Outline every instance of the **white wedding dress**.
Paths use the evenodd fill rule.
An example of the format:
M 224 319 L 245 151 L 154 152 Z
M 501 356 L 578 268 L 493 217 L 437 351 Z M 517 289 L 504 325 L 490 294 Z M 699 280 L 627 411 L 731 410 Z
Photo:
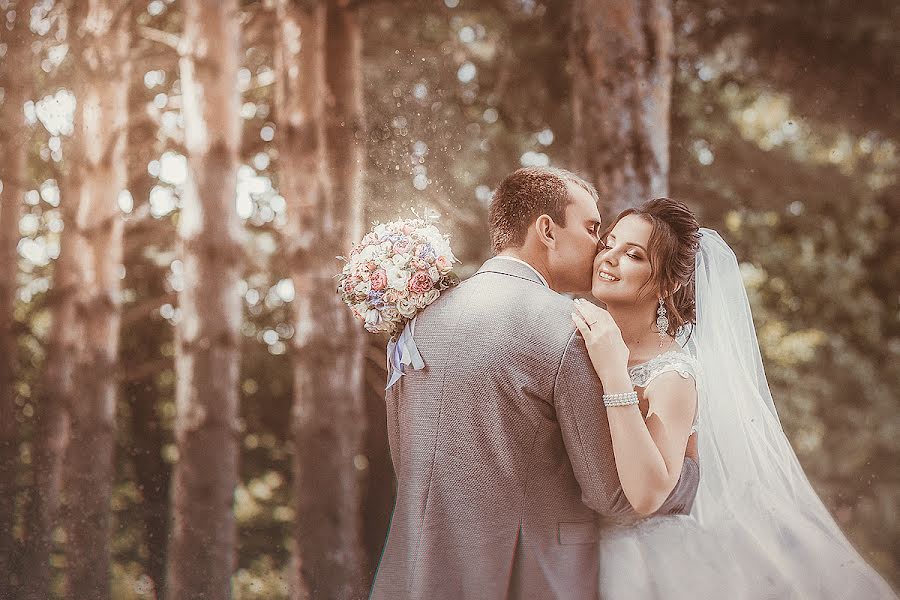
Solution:
M 766 380 L 746 293 L 734 253 L 716 232 L 704 228 L 696 266 L 697 324 L 682 350 L 667 353 L 629 370 L 635 386 L 644 387 L 661 373 L 673 370 L 696 380 L 699 400 L 695 424 L 699 451 L 700 483 L 694 504 L 685 515 L 652 516 L 636 522 L 608 525 L 601 536 L 599 589 L 602 600 L 700 600 L 720 598 L 756 600 L 783 599 L 897 599 L 885 581 L 857 554 L 809 483 L 781 427 Z

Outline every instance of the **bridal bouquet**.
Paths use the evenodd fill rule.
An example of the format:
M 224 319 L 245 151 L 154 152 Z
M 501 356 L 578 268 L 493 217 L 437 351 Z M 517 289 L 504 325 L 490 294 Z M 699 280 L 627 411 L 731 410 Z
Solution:
M 409 219 L 376 225 L 350 252 L 349 258 L 338 257 L 346 261 L 339 279 L 338 292 L 357 318 L 364 322 L 367 330 L 373 333 L 388 333 L 395 341 L 409 322 L 423 309 L 435 301 L 443 291 L 459 283 L 459 279 L 452 269 L 457 260 L 453 254 L 447 236 L 442 234 L 429 219 Z

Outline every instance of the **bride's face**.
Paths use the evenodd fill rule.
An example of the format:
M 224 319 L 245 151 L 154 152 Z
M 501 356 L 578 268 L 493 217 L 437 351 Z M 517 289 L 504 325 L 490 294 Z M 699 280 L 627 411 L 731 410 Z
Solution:
M 593 266 L 592 295 L 598 300 L 607 304 L 633 304 L 637 302 L 650 301 L 656 302 L 653 286 L 647 285 L 651 277 L 651 266 L 649 261 L 648 244 L 652 231 L 652 225 L 642 217 L 635 215 L 628 215 L 618 221 L 612 230 L 600 242 Z

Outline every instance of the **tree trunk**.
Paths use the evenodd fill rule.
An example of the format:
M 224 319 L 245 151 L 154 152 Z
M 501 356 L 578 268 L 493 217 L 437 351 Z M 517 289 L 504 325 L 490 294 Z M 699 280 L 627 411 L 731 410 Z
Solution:
M 367 558 L 366 586 L 370 588 L 374 580 L 375 571 L 383 551 L 389 529 L 392 511 L 395 501 L 395 480 L 388 441 L 387 420 L 385 400 L 385 383 L 388 376 L 384 354 L 387 336 L 368 335 L 365 370 L 366 412 L 365 454 L 368 460 L 362 498 L 364 531 L 363 536 Z
M 180 316 L 176 331 L 176 436 L 179 458 L 174 470 L 172 495 L 174 524 L 168 558 L 169 600 L 223 599 L 231 597 L 231 577 L 235 556 L 235 530 L 233 502 L 238 470 L 239 348 L 242 304 L 238 289 L 242 263 L 241 224 L 235 207 L 236 179 L 241 128 L 237 75 L 240 62 L 239 15 L 236 0 L 190 0 L 185 4 L 184 53 L 179 61 L 188 168 L 179 221 L 179 230 L 184 266 L 184 289 L 179 295 Z
M 79 278 L 76 295 L 77 368 L 74 373 L 74 391 L 69 397 L 70 436 L 66 459 L 66 512 L 68 581 L 68 597 L 102 600 L 109 597 L 110 535 L 110 499 L 114 477 L 115 417 L 119 336 L 123 221 L 117 200 L 127 184 L 126 157 L 129 68 L 129 0 L 98 0 L 72 4 L 70 21 L 73 25 L 70 41 L 73 53 L 77 107 L 71 169 L 79 169 L 74 181 L 75 218 L 65 226 L 82 239 L 76 257 Z
M 280 140 L 279 187 L 289 203 L 289 237 L 292 275 L 295 288 L 294 387 L 293 429 L 294 449 L 294 492 L 297 514 L 294 536 L 296 545 L 292 573 L 292 598 L 352 599 L 364 595 L 365 554 L 362 543 L 361 478 L 366 462 L 363 452 L 364 406 L 362 342 L 358 326 L 349 320 L 349 313 L 329 285 L 340 266 L 333 257 L 347 252 L 348 245 L 361 237 L 362 138 L 361 37 L 355 13 L 336 3 L 303 11 L 296 3 L 284 1 L 279 6 L 280 31 L 276 55 L 280 82 L 276 102 Z
M 63 483 L 64 458 L 69 436 L 69 419 L 63 402 L 71 393 L 71 372 L 67 369 L 74 364 L 72 359 L 64 356 L 66 351 L 61 335 L 51 334 L 47 350 L 46 380 L 40 391 L 40 404 L 35 411 L 35 424 L 32 437 L 32 462 L 33 478 L 25 513 L 25 538 L 21 574 L 23 600 L 44 600 L 50 597 L 50 554 L 53 546 L 52 533 L 59 523 L 60 495 Z M 71 326 L 73 299 L 58 297 L 52 308 L 53 328 Z M 56 273 L 64 268 L 61 254 L 55 266 Z
M 155 229 L 153 239 L 174 243 L 174 231 L 169 220 L 156 220 L 148 216 L 136 222 L 126 221 L 124 261 L 126 266 L 125 286 L 134 291 L 135 304 L 125 306 L 122 326 L 120 356 L 124 382 L 123 391 L 129 406 L 132 445 L 128 448 L 141 496 L 140 518 L 143 541 L 146 551 L 145 573 L 152 579 L 156 600 L 164 599 L 166 559 L 170 518 L 169 503 L 171 468 L 163 457 L 163 447 L 170 440 L 157 406 L 164 392 L 156 381 L 161 370 L 175 367 L 171 360 L 163 356 L 161 348 L 172 341 L 171 330 L 154 318 L 147 302 L 153 302 L 157 307 L 166 302 L 165 277 L 153 260 L 146 255 L 146 244 L 140 240 L 148 229 Z M 141 140 L 141 144 L 132 144 L 128 155 L 129 189 L 135 199 L 134 214 L 148 210 L 149 194 L 156 180 L 147 170 L 148 163 L 161 154 L 165 146 L 157 137 L 158 126 L 144 109 L 147 94 L 142 71 L 133 73 L 130 92 L 131 117 L 129 121 L 129 139 Z M 151 371 L 146 365 L 158 366 Z M 178 67 L 173 59 L 171 68 Z
M 673 36 L 670 0 L 575 0 L 572 7 L 570 53 L 572 68 L 573 138 L 573 164 L 595 183 L 600 193 L 604 218 L 608 219 L 624 208 L 667 193 L 669 164 L 669 122 L 672 76 Z
M 170 468 L 163 458 L 162 453 L 165 437 L 161 420 L 155 405 L 160 393 L 155 374 L 127 384 L 125 388 L 131 412 L 131 434 L 133 438 L 132 460 L 138 486 L 142 493 L 141 515 L 143 539 L 147 550 L 146 572 L 152 579 L 157 598 L 164 599 L 165 583 L 165 564 L 169 517 Z
M 334 216 L 333 242 L 324 244 L 320 250 L 319 263 L 330 268 L 332 276 L 340 266 L 332 257 L 348 252 L 351 244 L 359 242 L 363 234 L 363 189 L 365 169 L 365 133 L 362 72 L 362 38 L 357 9 L 350 8 L 347 0 L 332 0 L 328 7 L 326 41 L 326 81 L 329 89 L 327 115 L 328 180 L 331 184 L 328 203 Z M 339 424 L 333 431 L 337 451 L 332 454 L 335 502 L 340 513 L 333 539 L 337 542 L 341 560 L 338 570 L 343 572 L 339 584 L 335 578 L 334 597 L 347 598 L 359 596 L 367 568 L 362 539 L 362 481 L 369 459 L 364 455 L 365 413 L 364 367 L 366 334 L 334 292 L 329 298 L 339 312 L 335 329 L 340 335 L 334 356 L 339 357 L 334 370 L 342 376 L 337 381 L 333 378 L 319 390 L 318 399 L 335 411 L 333 419 L 327 422 Z M 328 438 L 319 436 L 318 442 L 327 448 Z
M 15 19 L 10 30 L 5 30 L 0 40 L 7 44 L 7 53 L 0 63 L 0 84 L 4 91 L 0 113 L 0 139 L 3 145 L 3 158 L 0 162 L 0 180 L 2 187 L 0 194 L 0 597 L 13 597 L 13 583 L 21 583 L 13 560 L 18 554 L 13 534 L 17 491 L 18 451 L 18 422 L 16 418 L 16 381 L 18 346 L 18 337 L 14 310 L 17 296 L 19 223 L 26 179 L 27 156 L 30 134 L 24 115 L 23 105 L 28 96 L 30 76 L 34 66 L 29 49 L 28 4 L 23 2 L 16 5 Z
M 322 595 L 320 558 L 334 542 L 322 534 L 328 521 L 317 503 L 324 491 L 320 486 L 328 479 L 327 457 L 328 449 L 315 446 L 309 438 L 310 416 L 316 412 L 311 403 L 316 396 L 314 375 L 328 373 L 309 363 L 317 354 L 310 351 L 310 344 L 321 341 L 316 326 L 322 316 L 324 293 L 317 293 L 316 276 L 325 274 L 322 266 L 314 263 L 315 249 L 323 234 L 324 217 L 321 213 L 327 191 L 324 115 L 325 73 L 324 67 L 325 5 L 319 5 L 307 10 L 291 0 L 280 0 L 278 4 L 278 28 L 275 50 L 276 85 L 275 108 L 279 139 L 278 180 L 280 192 L 287 199 L 288 215 L 287 236 L 291 273 L 296 292 L 293 304 L 295 331 L 293 351 L 294 393 L 293 422 L 293 492 L 297 510 L 294 528 L 294 543 L 290 576 L 291 599 L 305 600 Z
M 52 324 L 48 337 L 44 381 L 40 391 L 40 402 L 35 415 L 35 426 L 32 439 L 32 465 L 34 476 L 26 513 L 26 535 L 22 574 L 24 598 L 28 600 L 44 600 L 50 596 L 50 556 L 53 532 L 59 523 L 65 452 L 69 441 L 70 419 L 66 408 L 73 400 L 79 334 L 76 330 L 76 292 L 80 285 L 77 256 L 84 253 L 83 242 L 74 225 L 77 212 L 74 176 L 64 176 L 60 183 L 61 209 L 65 226 L 60 238 L 60 254 L 53 267 L 53 282 L 48 300 Z

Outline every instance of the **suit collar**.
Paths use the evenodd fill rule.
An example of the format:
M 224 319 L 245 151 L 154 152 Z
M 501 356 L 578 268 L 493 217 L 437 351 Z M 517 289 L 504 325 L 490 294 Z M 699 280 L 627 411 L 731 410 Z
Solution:
M 501 257 L 493 257 L 485 262 L 475 275 L 488 272 L 501 274 L 524 279 L 545 287 L 549 287 L 542 281 L 540 276 L 534 268 L 527 264 Z

